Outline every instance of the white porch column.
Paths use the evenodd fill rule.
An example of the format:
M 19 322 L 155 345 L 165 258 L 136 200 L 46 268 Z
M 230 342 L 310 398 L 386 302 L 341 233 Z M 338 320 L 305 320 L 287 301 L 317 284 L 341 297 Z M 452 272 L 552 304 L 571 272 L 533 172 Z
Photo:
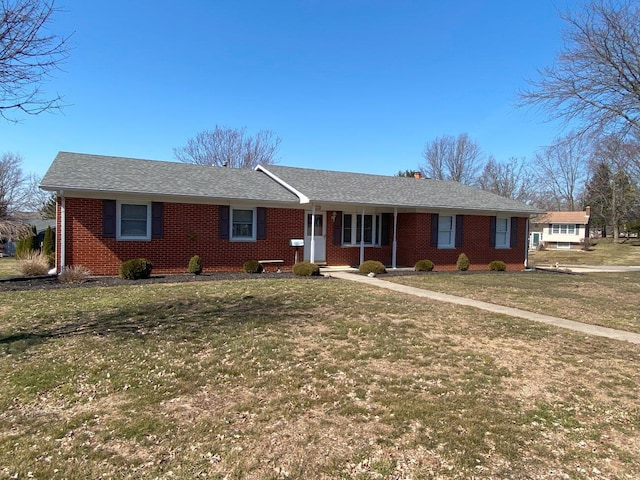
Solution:
M 393 230 L 392 253 L 392 269 L 396 269 L 397 251 L 397 217 L 398 213 L 397 208 L 394 208 L 394 219 Z
M 364 261 L 364 236 L 365 226 L 364 224 L 365 222 L 364 218 L 365 212 L 364 208 L 362 211 L 361 218 L 361 228 L 360 255 L 360 263 L 361 265 Z
M 312 206 L 311 222 L 310 237 L 311 237 L 310 244 L 310 262 L 313 263 L 315 262 L 315 205 Z

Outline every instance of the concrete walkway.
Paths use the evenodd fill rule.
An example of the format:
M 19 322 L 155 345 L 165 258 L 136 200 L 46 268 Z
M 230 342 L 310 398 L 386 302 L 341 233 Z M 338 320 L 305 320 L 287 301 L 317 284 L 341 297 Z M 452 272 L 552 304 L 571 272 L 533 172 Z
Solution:
M 539 322 L 583 333 L 589 335 L 598 336 L 640 344 L 640 334 L 568 320 L 518 309 L 466 298 L 399 284 L 379 279 L 345 271 L 332 271 L 325 273 L 332 277 L 361 283 L 402 293 L 444 302 L 468 306 L 492 312 Z
M 621 266 L 601 265 L 597 266 L 593 265 L 582 265 L 560 264 L 556 267 L 555 265 L 546 265 L 542 264 L 540 265 L 536 265 L 536 268 L 553 270 L 558 269 L 567 269 L 575 273 L 613 273 L 636 272 L 640 272 L 640 266 Z

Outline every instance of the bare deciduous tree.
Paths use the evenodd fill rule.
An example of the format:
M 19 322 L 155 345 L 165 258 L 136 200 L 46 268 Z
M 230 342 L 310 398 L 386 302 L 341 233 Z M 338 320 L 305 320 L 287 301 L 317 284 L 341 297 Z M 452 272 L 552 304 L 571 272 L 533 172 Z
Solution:
M 41 197 L 38 187 L 39 179 L 36 175 L 25 175 L 21 169 L 22 157 L 14 153 L 4 153 L 0 158 L 0 237 L 16 238 L 25 230 L 25 226 L 21 221 L 14 218 L 15 214 L 20 211 L 26 211 L 40 208 L 37 204 Z
M 551 200 L 555 210 L 567 210 L 572 211 L 576 209 L 577 200 L 585 184 L 587 165 L 589 154 L 589 145 L 585 137 L 570 134 L 557 140 L 554 144 L 545 148 L 536 155 L 537 180 L 542 196 L 546 196 L 546 201 Z
M 54 13 L 54 1 L 38 0 L 0 0 L 0 116 L 10 120 L 10 112 L 19 111 L 28 114 L 38 114 L 48 110 L 61 108 L 61 97 L 57 94 L 51 97 L 43 95 L 42 84 L 61 63 L 67 58 L 69 50 L 68 38 L 51 34 L 48 30 Z
M 174 156 L 182 162 L 204 165 L 224 166 L 234 168 L 253 168 L 258 165 L 265 165 L 277 163 L 276 155 L 282 139 L 270 130 L 260 130 L 253 136 L 246 134 L 246 127 L 238 128 L 233 128 L 225 126 L 217 126 L 212 130 L 204 130 L 200 132 L 193 138 L 189 139 L 186 146 L 174 149 Z
M 478 186 L 482 189 L 505 197 L 524 202 L 530 202 L 532 198 L 534 183 L 525 158 L 519 159 L 512 157 L 506 162 L 502 163 L 498 163 L 491 155 L 478 179 Z
M 584 131 L 637 135 L 640 130 L 640 9 L 637 0 L 623 0 L 616 2 L 609 0 L 593 0 L 576 14 L 566 13 L 561 16 L 567 24 L 564 50 L 560 53 L 554 66 L 540 70 L 539 80 L 529 82 L 532 88 L 520 94 L 524 104 L 537 105 L 546 111 L 550 119 L 561 119 L 568 123 L 575 120 L 581 123 Z
M 422 174 L 430 178 L 442 180 L 451 180 L 470 185 L 476 181 L 480 167 L 482 153 L 479 144 L 469 137 L 465 132 L 456 137 L 448 135 L 438 137 L 425 145 L 423 155 L 425 162 L 420 168 Z
M 586 187 L 583 203 L 590 205 L 593 213 L 603 228 L 612 226 L 614 239 L 618 240 L 621 225 L 634 219 L 640 198 L 637 184 L 629 173 L 629 169 L 640 154 L 640 145 L 626 141 L 616 136 L 607 136 L 598 139 L 594 146 L 590 162 L 590 179 Z

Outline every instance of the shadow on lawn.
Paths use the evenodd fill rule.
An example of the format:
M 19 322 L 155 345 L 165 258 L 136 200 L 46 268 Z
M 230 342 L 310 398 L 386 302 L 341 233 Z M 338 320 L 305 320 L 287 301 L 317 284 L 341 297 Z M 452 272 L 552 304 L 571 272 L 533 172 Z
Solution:
M 214 331 L 224 334 L 234 329 L 260 326 L 307 316 L 309 312 L 292 309 L 290 304 L 285 306 L 287 298 L 283 296 L 261 298 L 249 295 L 239 297 L 155 302 L 104 312 L 74 320 L 64 319 L 57 323 L 43 322 L 33 324 L 31 330 L 17 332 L 7 336 L 0 336 L 0 347 L 5 354 L 19 353 L 50 340 L 78 336 L 117 336 L 125 338 L 151 338 L 162 335 L 168 338 L 173 335 L 180 340 L 199 339 Z

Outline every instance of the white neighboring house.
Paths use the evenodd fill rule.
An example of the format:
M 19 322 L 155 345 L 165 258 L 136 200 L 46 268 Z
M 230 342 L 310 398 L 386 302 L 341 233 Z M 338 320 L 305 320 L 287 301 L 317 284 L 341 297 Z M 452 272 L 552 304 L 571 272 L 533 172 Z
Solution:
M 585 241 L 589 236 L 590 207 L 586 207 L 585 211 L 570 211 L 548 212 L 539 216 L 531 218 L 530 222 L 531 226 L 529 240 L 529 247 L 533 249 L 537 248 L 540 243 L 544 243 L 545 247 L 549 248 L 570 249 L 580 249 L 584 247 Z

